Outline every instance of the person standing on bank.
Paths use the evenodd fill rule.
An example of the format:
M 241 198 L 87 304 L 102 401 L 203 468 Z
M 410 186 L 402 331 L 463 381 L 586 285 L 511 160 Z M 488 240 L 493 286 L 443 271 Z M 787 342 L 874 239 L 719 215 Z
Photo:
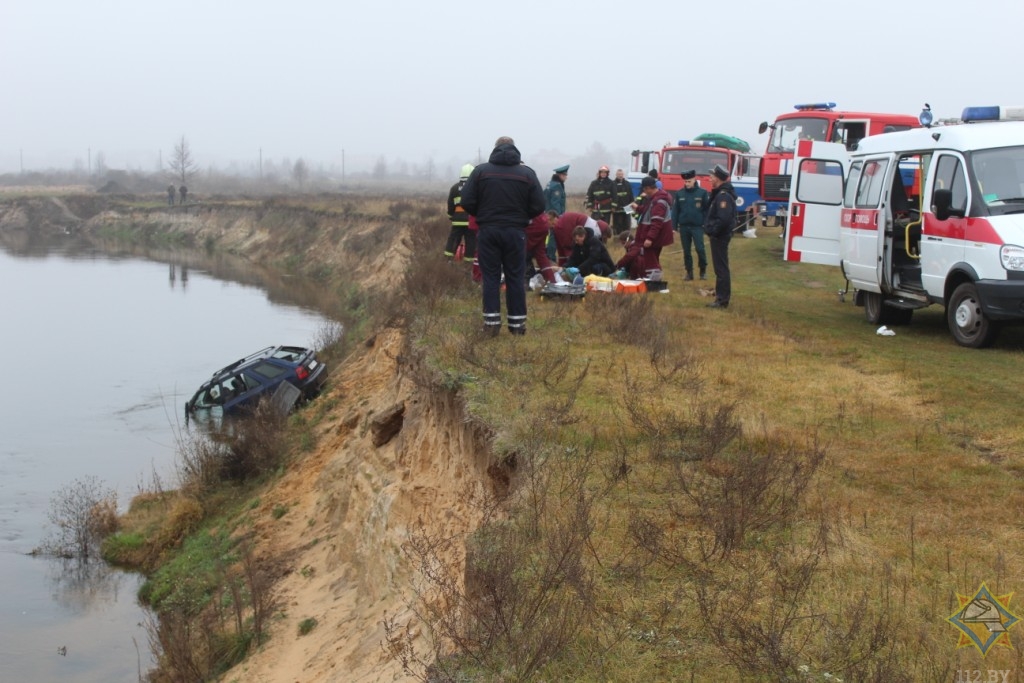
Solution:
M 188 190 L 186 186 L 183 184 L 179 187 L 180 205 L 184 205 L 186 202 Z
M 591 210 L 591 217 L 595 220 L 600 220 L 608 223 L 611 219 L 614 184 L 609 175 L 609 166 L 601 166 L 597 173 L 596 178 L 590 184 L 587 191 L 587 205 Z
M 467 163 L 461 169 L 459 181 L 453 185 L 450 189 L 447 201 L 447 213 L 452 226 L 445 247 L 444 254 L 449 260 L 454 258 L 460 242 L 465 243 L 463 258 L 473 260 L 475 256 L 475 232 L 469 231 L 469 217 L 461 203 L 461 190 L 473 169 L 473 165 Z
M 714 308 L 728 309 L 731 297 L 731 277 L 728 256 L 728 248 L 735 224 L 736 208 L 736 194 L 730 179 L 729 171 L 717 164 L 710 172 L 712 191 L 709 198 L 709 206 L 705 222 L 705 231 L 709 238 L 713 266 L 716 278 L 715 292 L 716 300 L 707 306 Z
M 546 211 L 554 211 L 560 216 L 566 212 L 566 194 L 564 184 L 567 178 L 570 166 L 567 164 L 554 169 L 552 177 L 544 191 Z M 549 259 L 554 262 L 557 257 L 553 233 L 549 232 L 549 236 L 546 247 Z
M 636 232 L 635 240 L 616 264 L 616 268 L 627 270 L 630 278 L 637 279 L 654 277 L 659 279 L 661 274 L 660 254 L 663 247 L 673 243 L 672 217 L 671 213 L 672 197 L 667 191 L 658 188 L 654 177 L 646 176 L 641 180 L 641 192 L 643 196 L 638 209 L 641 213 Z
M 470 215 L 474 216 L 479 227 L 477 242 L 477 256 L 482 275 L 482 293 L 484 332 L 491 336 L 498 336 L 501 328 L 501 275 L 505 275 L 507 318 L 509 332 L 515 335 L 525 335 L 527 316 L 525 272 L 526 250 L 526 228 L 532 218 L 545 211 L 544 191 L 534 171 L 523 163 L 511 137 L 499 137 L 487 162 L 474 168 L 462 189 L 462 205 Z
M 706 280 L 707 259 L 705 250 L 703 225 L 709 197 L 708 192 L 697 183 L 695 170 L 690 170 L 681 174 L 685 186 L 676 192 L 672 212 L 674 225 L 681 237 L 685 271 L 685 281 L 693 280 L 693 258 L 691 252 L 691 242 L 697 254 L 700 280 Z
M 612 226 L 613 234 L 617 237 L 630 229 L 631 225 L 630 215 L 627 211 L 634 200 L 634 195 L 632 187 L 625 177 L 624 169 L 617 169 L 615 178 L 613 182 L 612 219 Z
M 176 188 L 173 183 L 168 186 L 167 190 L 168 194 L 168 205 L 172 207 L 175 203 Z

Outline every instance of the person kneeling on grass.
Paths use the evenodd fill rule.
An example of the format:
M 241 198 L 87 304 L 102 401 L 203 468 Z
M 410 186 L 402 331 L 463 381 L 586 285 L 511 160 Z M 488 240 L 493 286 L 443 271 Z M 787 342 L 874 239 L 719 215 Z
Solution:
M 583 226 L 579 226 L 574 229 L 572 234 L 574 243 L 571 254 L 567 260 L 565 266 L 578 268 L 582 276 L 594 275 L 607 276 L 615 270 L 615 265 L 603 243 L 594 234 L 591 230 Z

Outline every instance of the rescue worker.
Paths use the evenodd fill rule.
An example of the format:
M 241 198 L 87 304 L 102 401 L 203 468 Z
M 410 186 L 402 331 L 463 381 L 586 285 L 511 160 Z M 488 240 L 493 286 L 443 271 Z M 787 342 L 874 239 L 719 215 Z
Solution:
M 681 237 L 685 271 L 685 280 L 689 281 L 693 280 L 693 258 L 691 252 L 691 242 L 697 255 L 700 280 L 706 280 L 707 259 L 705 250 L 703 225 L 708 204 L 708 192 L 697 183 L 695 170 L 690 170 L 681 174 L 685 186 L 675 193 L 675 201 L 672 208 L 673 224 Z
M 552 177 L 544 191 L 546 211 L 555 211 L 559 216 L 566 212 L 566 195 L 564 183 L 567 178 L 570 166 L 567 164 L 553 169 Z M 547 244 L 547 251 L 549 259 L 553 261 L 558 257 L 553 234 L 549 233 Z
M 610 275 L 615 269 L 615 265 L 603 243 L 595 237 L 593 233 L 584 226 L 577 226 L 572 233 L 574 243 L 571 254 L 566 262 L 566 268 L 577 268 L 582 276 L 594 275 L 603 276 Z
M 475 255 L 475 232 L 469 231 L 469 217 L 461 203 L 461 191 L 474 166 L 467 163 L 462 167 L 459 180 L 450 189 L 447 201 L 447 213 L 452 226 L 445 246 L 444 255 L 450 259 L 454 258 L 460 242 L 465 244 L 463 258 L 468 259 L 473 259 Z
M 548 211 L 554 210 L 561 216 L 566 210 L 566 194 L 564 184 L 567 178 L 570 166 L 568 164 L 554 169 L 553 174 L 544 192 L 545 204 Z
M 736 193 L 731 182 L 728 170 L 717 164 L 709 173 L 711 177 L 712 190 L 709 197 L 708 210 L 705 221 L 705 231 L 709 238 L 713 268 L 716 276 L 715 301 L 708 305 L 712 308 L 727 309 L 731 298 L 731 276 L 729 268 L 728 249 L 735 225 L 736 209 Z
M 526 253 L 527 259 L 533 259 L 537 270 L 549 284 L 557 282 L 556 272 L 558 268 L 547 255 L 546 244 L 550 229 L 548 212 L 537 215 L 526 228 Z
M 168 205 L 173 206 L 175 202 L 176 189 L 173 183 L 168 186 L 167 190 L 168 194 Z
M 612 230 L 615 236 L 619 236 L 629 230 L 631 226 L 630 215 L 627 211 L 634 200 L 634 195 L 632 187 L 625 177 L 624 169 L 617 169 L 615 178 L 613 182 L 612 199 Z
M 479 227 L 477 242 L 478 261 L 482 274 L 482 301 L 484 333 L 497 337 L 501 328 L 501 278 L 504 273 L 506 290 L 507 322 L 509 333 L 525 336 L 527 317 L 525 272 L 526 252 L 526 228 L 532 218 L 544 212 L 545 202 L 544 191 L 534 171 L 521 162 L 521 154 L 510 137 L 503 136 L 498 138 L 487 162 L 474 168 L 462 189 L 462 206 L 475 217 Z
M 597 220 L 609 222 L 611 218 L 614 187 L 608 166 L 600 166 L 595 179 L 590 184 L 587 191 L 586 205 L 591 211 L 591 217 Z
M 563 265 L 572 253 L 573 245 L 573 232 L 575 228 L 581 226 L 589 230 L 598 239 L 603 241 L 611 234 L 606 222 L 596 220 L 582 213 L 576 212 L 567 212 L 559 216 L 553 211 L 548 211 L 547 214 L 552 233 L 559 265 Z
M 648 175 L 641 180 L 641 190 L 643 197 L 638 207 L 641 213 L 634 240 L 627 249 L 626 253 L 616 264 L 617 269 L 626 269 L 631 279 L 659 278 L 661 273 L 660 254 L 663 247 L 673 243 L 672 212 L 672 198 L 670 194 L 657 186 L 657 182 L 654 177 Z

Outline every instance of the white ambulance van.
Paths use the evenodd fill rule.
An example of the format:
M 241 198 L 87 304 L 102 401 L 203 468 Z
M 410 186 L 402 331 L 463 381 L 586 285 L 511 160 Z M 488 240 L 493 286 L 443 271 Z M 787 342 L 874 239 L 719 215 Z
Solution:
M 851 153 L 838 144 L 802 140 L 798 145 L 785 248 L 785 260 L 838 265 L 855 293 L 855 303 L 864 307 L 866 319 L 873 324 L 908 324 L 914 310 L 933 304 L 944 305 L 949 329 L 957 343 L 975 349 L 991 345 L 1004 322 L 1024 320 L 1024 107 L 973 107 L 965 109 L 959 123 L 866 137 Z M 922 112 L 922 124 L 930 124 L 930 112 Z

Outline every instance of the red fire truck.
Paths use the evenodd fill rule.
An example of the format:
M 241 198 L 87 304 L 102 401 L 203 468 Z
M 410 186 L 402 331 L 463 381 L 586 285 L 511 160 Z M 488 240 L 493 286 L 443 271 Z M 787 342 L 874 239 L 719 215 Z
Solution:
M 785 220 L 790 195 L 794 151 L 799 140 L 823 141 L 842 144 L 852 151 L 860 140 L 867 136 L 921 127 L 917 117 L 903 114 L 836 111 L 834 102 L 795 104 L 796 111 L 779 115 L 773 124 L 762 122 L 759 127 L 760 135 L 771 129 L 771 136 L 761 162 L 758 188 L 762 201 L 756 208 L 764 223 L 772 216 Z

